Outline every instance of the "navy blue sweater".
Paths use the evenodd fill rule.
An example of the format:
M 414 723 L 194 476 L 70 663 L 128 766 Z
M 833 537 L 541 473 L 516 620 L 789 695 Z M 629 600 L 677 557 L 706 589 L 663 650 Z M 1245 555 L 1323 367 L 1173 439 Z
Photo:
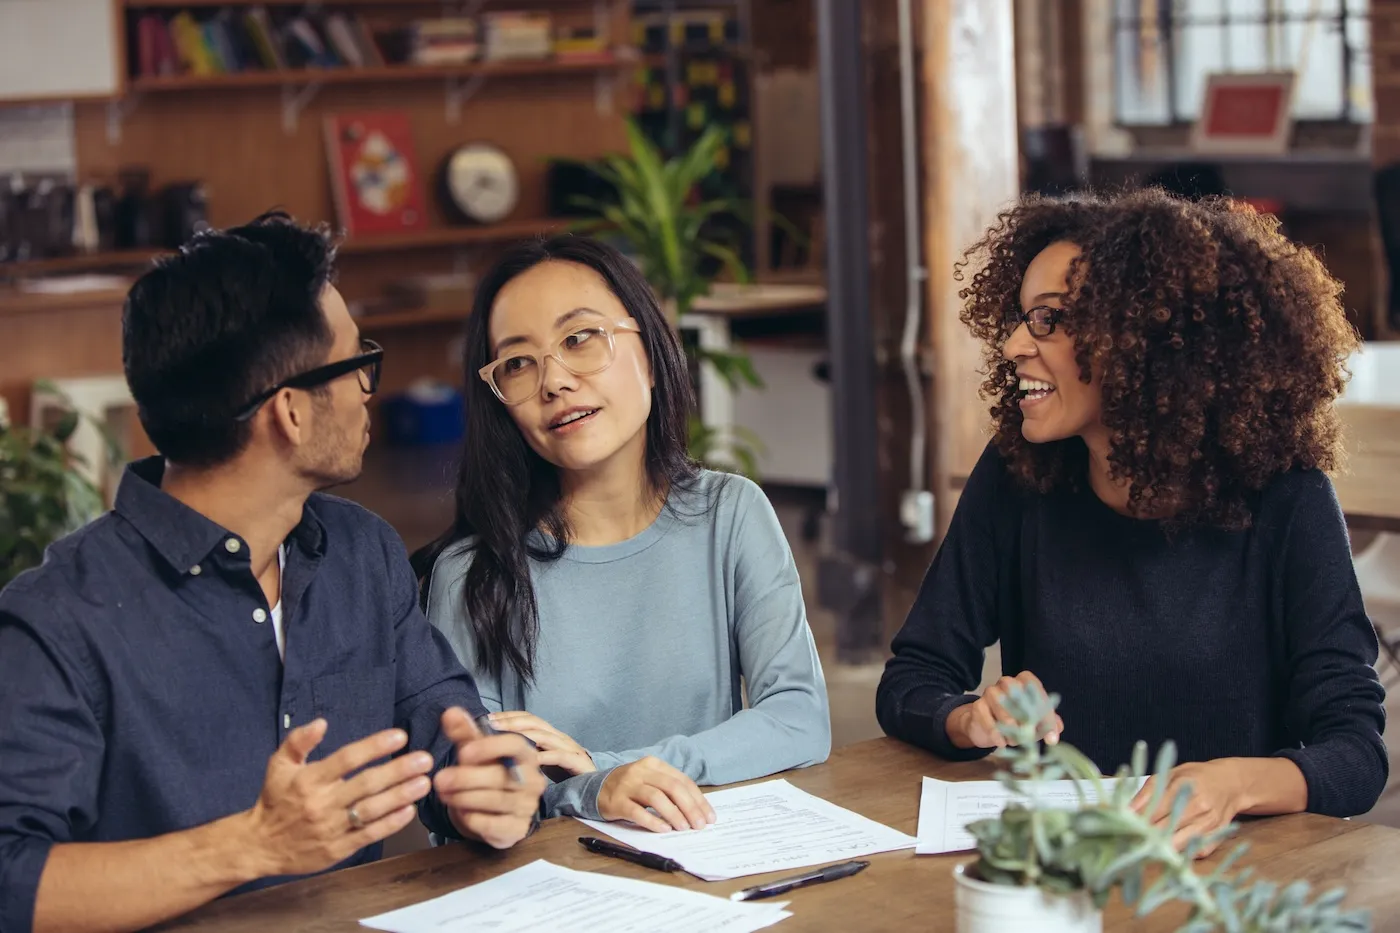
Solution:
M 1157 522 L 1133 519 L 1112 510 L 1087 487 L 1038 495 L 1016 487 L 1001 456 L 989 446 L 968 480 L 948 532 L 894 646 L 877 694 L 878 717 L 886 733 L 952 759 L 967 759 L 987 752 L 954 748 L 944 728 L 950 710 L 975 699 L 985 648 L 1000 640 L 1004 673 L 1032 670 L 1061 701 L 1065 737 L 1108 774 L 1127 761 L 1138 738 L 1155 748 L 1169 738 L 1177 743 L 1181 761 L 1282 755 L 1297 763 L 1307 780 L 1309 811 L 1336 816 L 1361 814 L 1373 806 L 1388 779 L 1388 759 L 1382 739 L 1384 692 L 1374 670 L 1378 646 L 1357 585 L 1344 521 L 1329 478 L 1314 470 L 1282 474 L 1263 491 L 1249 530 L 1187 529 L 1169 538 Z

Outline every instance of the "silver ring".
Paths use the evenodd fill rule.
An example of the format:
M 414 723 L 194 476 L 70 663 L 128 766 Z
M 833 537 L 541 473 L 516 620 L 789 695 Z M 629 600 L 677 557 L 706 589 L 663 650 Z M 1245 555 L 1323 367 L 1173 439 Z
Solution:
M 364 828 L 364 824 L 361 818 L 357 812 L 354 806 L 349 806 L 346 812 L 350 826 L 353 831 L 358 831 Z

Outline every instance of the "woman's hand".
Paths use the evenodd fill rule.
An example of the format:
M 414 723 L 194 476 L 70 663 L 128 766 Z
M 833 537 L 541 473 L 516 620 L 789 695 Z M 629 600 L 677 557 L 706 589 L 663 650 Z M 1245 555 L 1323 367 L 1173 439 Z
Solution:
M 716 817 L 713 809 L 695 783 L 681 771 L 654 757 L 645 758 L 614 768 L 603 783 L 598 796 L 598 808 L 603 820 L 614 821 L 626 820 L 651 831 L 661 833 L 677 830 L 701 829 L 714 822 Z
M 574 775 L 592 772 L 597 770 L 589 752 L 567 735 L 533 714 L 523 711 L 508 711 L 490 714 L 490 722 L 499 730 L 523 735 L 535 743 L 539 750 L 538 763 L 541 767 L 558 767 Z
M 1180 787 L 1189 782 L 1192 790 L 1172 841 L 1177 850 L 1183 848 L 1192 838 L 1209 834 L 1227 825 L 1240 815 L 1273 815 L 1304 811 L 1307 805 L 1307 784 L 1300 769 L 1290 759 L 1280 758 L 1227 758 L 1178 765 L 1168 773 L 1166 790 L 1155 813 L 1149 815 L 1155 825 L 1164 826 L 1169 822 L 1172 803 Z M 1132 801 L 1132 808 L 1143 813 L 1151 800 L 1156 777 L 1148 780 Z M 1218 842 L 1198 852 L 1199 859 L 1210 855 L 1220 846 Z
M 1006 747 L 1011 742 L 997 727 L 998 722 L 1012 724 L 1014 720 L 1004 707 L 1002 701 L 1011 687 L 1017 684 L 1032 685 L 1044 691 L 1043 685 L 1033 673 L 1025 670 L 1015 677 L 1003 676 L 988 688 L 978 700 L 958 707 L 948 714 L 945 724 L 945 730 L 950 741 L 959 749 Z M 1051 745 L 1056 744 L 1064 728 L 1063 720 L 1056 714 L 1044 724 L 1044 741 Z

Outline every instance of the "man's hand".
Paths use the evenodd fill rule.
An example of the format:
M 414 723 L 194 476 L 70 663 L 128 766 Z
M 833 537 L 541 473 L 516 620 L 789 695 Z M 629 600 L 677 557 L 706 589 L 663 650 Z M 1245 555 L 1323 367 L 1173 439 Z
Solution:
M 260 797 L 247 816 L 254 849 L 265 869 L 260 875 L 309 874 L 327 869 L 368 845 L 381 841 L 406 826 L 415 816 L 414 804 L 429 792 L 433 759 L 425 752 L 413 752 L 350 776 L 346 776 L 404 747 L 408 736 L 400 729 L 386 730 L 345 746 L 321 761 L 308 764 L 307 757 L 324 738 L 327 722 L 318 719 L 291 732 L 270 759 Z
M 444 711 L 441 720 L 442 731 L 456 746 L 457 763 L 438 772 L 433 781 L 438 797 L 448 809 L 452 822 L 463 835 L 480 840 L 497 849 L 510 848 L 530 833 L 543 791 L 547 783 L 539 769 L 538 754 L 522 736 L 507 734 L 484 736 L 464 710 L 454 707 Z M 521 780 L 518 784 L 500 759 L 513 758 Z
M 716 816 L 712 807 L 691 778 L 666 762 L 650 756 L 613 769 L 603 783 L 598 796 L 598 809 L 603 819 L 609 821 L 628 820 L 642 828 L 660 833 L 675 830 L 701 829 L 715 821 Z
M 958 707 L 948 714 L 944 727 L 949 739 L 955 747 L 966 749 L 977 748 L 1000 748 L 1010 744 L 1007 738 L 997 727 L 998 722 L 1010 724 L 1015 722 L 1001 703 L 1009 688 L 1017 684 L 1032 685 L 1044 689 L 1037 677 L 1029 671 L 1024 671 L 1015 677 L 1003 676 L 986 690 L 978 700 Z M 1052 719 L 1042 725 L 1045 743 L 1052 745 L 1057 743 L 1064 728 L 1063 720 L 1055 714 Z
M 597 771 L 596 766 L 588 751 L 569 736 L 538 717 L 526 711 L 507 711 L 491 714 L 490 718 L 493 725 L 501 731 L 519 733 L 534 742 L 539 751 L 538 762 L 541 767 L 556 766 L 574 775 Z

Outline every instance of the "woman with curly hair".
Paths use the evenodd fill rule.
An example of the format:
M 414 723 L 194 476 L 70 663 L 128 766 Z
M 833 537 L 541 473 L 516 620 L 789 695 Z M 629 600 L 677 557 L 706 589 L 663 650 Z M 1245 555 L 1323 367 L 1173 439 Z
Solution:
M 969 477 L 946 537 L 894 646 L 876 698 L 884 731 L 951 759 L 971 759 L 1005 743 L 995 724 L 1008 718 L 1000 702 L 1011 682 L 1038 683 L 1062 696 L 1057 718 L 1043 726 L 1047 743 L 1066 735 L 1108 774 L 1129 758 L 1135 739 L 1177 743 L 1181 762 L 1171 782 L 1189 781 L 1195 790 L 1177 836 L 1179 843 L 1246 815 L 1304 811 L 1345 817 L 1370 810 L 1387 781 L 1382 688 L 1374 671 L 1378 645 L 1353 572 L 1346 526 L 1326 471 L 1339 464 L 1339 429 L 1332 403 L 1345 384 L 1344 360 L 1359 344 L 1339 301 L 1340 286 L 1312 253 L 1281 236 L 1276 221 L 1224 200 L 1189 202 L 1152 189 L 1106 199 L 1028 200 L 1008 211 L 964 259 L 980 267 L 964 290 L 962 319 L 985 346 L 995 436 Z M 1000 640 L 1004 676 L 978 698 L 984 648 Z

